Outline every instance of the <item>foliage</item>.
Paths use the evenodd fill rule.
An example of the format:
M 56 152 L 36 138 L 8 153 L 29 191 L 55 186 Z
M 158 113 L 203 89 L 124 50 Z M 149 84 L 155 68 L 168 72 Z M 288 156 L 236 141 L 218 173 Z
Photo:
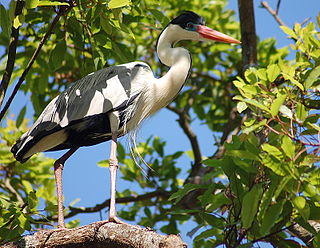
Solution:
M 137 186 L 118 193 L 118 198 L 145 196 L 136 200 L 128 201 L 119 213 L 121 218 L 132 221 L 140 225 L 155 227 L 166 233 L 179 233 L 180 225 L 190 220 L 198 225 L 188 233 L 194 239 L 194 247 L 214 247 L 224 243 L 227 247 L 249 247 L 257 242 L 268 242 L 279 247 L 298 247 L 296 240 L 290 239 L 287 232 L 296 222 L 316 236 L 316 232 L 309 221 L 319 219 L 319 133 L 319 103 L 320 47 L 319 34 L 311 22 L 305 28 L 298 24 L 293 28 L 281 27 L 296 43 L 290 46 L 296 53 L 295 61 L 286 60 L 289 48 L 275 49 L 275 39 L 264 40 L 258 43 L 259 68 L 250 68 L 241 76 L 241 53 L 238 47 L 220 43 L 214 45 L 204 44 L 193 46 L 188 42 L 180 42 L 193 53 L 193 68 L 186 86 L 168 109 L 177 114 L 178 123 L 191 142 L 192 151 L 180 151 L 166 152 L 166 142 L 154 136 L 136 146 L 141 157 L 137 164 L 143 164 L 142 159 L 153 168 L 145 168 L 145 174 L 138 168 L 128 152 L 121 146 L 118 150 L 122 179 L 133 183 Z M 47 103 L 73 82 L 91 72 L 105 67 L 138 59 L 148 62 L 159 77 L 168 69 L 159 64 L 154 51 L 154 46 L 161 29 L 179 12 L 185 9 L 193 10 L 204 17 L 209 25 L 224 33 L 239 38 L 239 24 L 234 21 L 234 12 L 225 9 L 226 1 L 185 1 L 183 5 L 179 1 L 127 0 L 106 0 L 86 1 L 78 0 L 67 4 L 72 8 L 62 16 L 37 57 L 20 90 L 29 97 L 32 105 L 21 106 L 21 110 L 15 122 L 9 119 L 2 124 L 0 150 L 1 155 L 0 194 L 0 240 L 5 241 L 17 238 L 23 233 L 51 223 L 56 212 L 52 166 L 53 160 L 41 154 L 34 156 L 25 164 L 21 165 L 15 161 L 9 150 L 13 143 L 27 128 L 26 113 L 32 108 L 36 119 Z M 1 24 L 0 45 L 7 48 L 10 41 L 10 26 L 20 27 L 16 61 L 11 82 L 20 77 L 47 30 L 55 14 L 66 7 L 67 2 L 27 0 L 21 15 L 14 17 L 15 1 L 12 0 L 8 9 L 0 4 Z M 205 158 L 197 148 L 197 134 L 190 127 L 196 118 L 211 131 L 214 138 L 208 137 L 218 148 Z M 184 153 L 190 154 L 191 167 L 188 176 L 182 175 L 178 163 Z M 1 59 L 0 74 L 4 71 L 7 58 L 5 53 Z M 73 207 L 67 206 L 65 214 L 72 213 Z M 319 247 L 319 237 L 315 236 L 314 246 Z M 98 166 L 107 166 L 107 161 L 101 161 Z M 72 227 L 78 223 L 68 222 Z
M 18 130 L 14 121 L 8 119 L 6 127 L 1 128 L 1 141 L 0 145 L 1 159 L 1 165 L 0 184 L 1 188 L 0 197 L 0 223 L 1 229 L 0 235 L 1 239 L 11 239 L 23 234 L 26 230 L 30 231 L 32 225 L 38 226 L 46 223 L 40 223 L 36 221 L 37 217 L 42 216 L 51 215 L 55 213 L 55 208 L 56 200 L 54 192 L 54 183 L 53 176 L 51 171 L 53 160 L 45 157 L 43 155 L 35 156 L 23 165 L 12 159 L 12 154 L 10 148 L 18 137 L 27 129 L 26 125 L 27 121 L 23 122 Z

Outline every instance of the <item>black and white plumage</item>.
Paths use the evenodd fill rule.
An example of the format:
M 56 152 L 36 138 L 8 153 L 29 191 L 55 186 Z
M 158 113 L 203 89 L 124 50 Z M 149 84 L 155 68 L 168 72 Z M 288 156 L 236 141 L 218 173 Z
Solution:
M 20 138 L 12 149 L 12 151 L 18 161 L 25 161 L 34 154 L 43 151 L 52 151 L 77 147 L 94 145 L 111 139 L 111 131 L 117 131 L 119 136 L 130 130 L 139 124 L 139 120 L 144 119 L 151 112 L 147 109 L 136 109 L 142 104 L 147 101 L 148 94 L 143 92 L 148 87 L 153 75 L 151 69 L 147 64 L 140 62 L 133 62 L 100 70 L 90 74 L 83 78 L 77 81 L 69 88 L 51 101 L 46 107 L 32 127 Z
M 74 83 L 73 85 L 50 102 L 28 132 L 20 138 L 11 150 L 18 161 L 24 162 L 34 154 L 39 152 L 66 149 L 71 149 L 55 163 L 55 174 L 57 183 L 58 205 L 58 227 L 64 227 L 63 217 L 61 176 L 64 162 L 81 146 L 88 146 L 111 140 L 110 164 L 111 180 L 111 192 L 110 215 L 109 220 L 117 222 L 115 207 L 115 180 L 117 167 L 116 152 L 117 137 L 124 135 L 131 130 L 137 127 L 143 120 L 171 102 L 181 89 L 185 82 L 191 69 L 191 56 L 186 49 L 174 46 L 179 40 L 216 41 L 230 43 L 241 43 L 235 39 L 204 26 L 203 18 L 191 11 L 185 11 L 169 23 L 161 33 L 157 41 L 156 50 L 161 62 L 171 68 L 162 78 L 155 78 L 149 66 L 142 62 L 133 62 L 100 70 L 90 74 Z

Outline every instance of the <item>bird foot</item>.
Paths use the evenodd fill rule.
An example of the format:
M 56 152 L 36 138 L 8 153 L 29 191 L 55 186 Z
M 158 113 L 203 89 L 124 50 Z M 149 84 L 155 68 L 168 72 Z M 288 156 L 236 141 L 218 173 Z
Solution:
M 106 221 L 108 222 L 112 222 L 118 224 L 126 224 L 126 223 L 118 218 L 119 217 L 113 216 L 115 217 L 108 217 L 110 218 Z

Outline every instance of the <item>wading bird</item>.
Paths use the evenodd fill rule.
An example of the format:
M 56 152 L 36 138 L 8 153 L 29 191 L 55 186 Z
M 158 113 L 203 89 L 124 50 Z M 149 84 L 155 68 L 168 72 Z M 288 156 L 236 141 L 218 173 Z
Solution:
M 145 62 L 134 62 L 106 68 L 90 74 L 77 81 L 49 103 L 29 131 L 22 135 L 11 150 L 17 160 L 23 163 L 36 153 L 44 151 L 53 151 L 65 149 L 70 149 L 54 163 L 54 171 L 56 182 L 58 205 L 58 227 L 64 227 L 63 203 L 62 194 L 62 171 L 66 160 L 81 146 L 91 146 L 111 139 L 111 148 L 109 162 L 111 185 L 109 217 L 108 221 L 121 222 L 116 216 L 115 197 L 116 174 L 118 166 L 116 153 L 117 145 L 117 138 L 136 128 L 143 120 L 171 102 L 179 92 L 187 79 L 191 69 L 191 56 L 187 49 L 173 46 L 180 40 L 207 41 L 215 41 L 229 43 L 240 43 L 240 41 L 205 26 L 203 18 L 192 11 L 185 11 L 169 23 L 159 35 L 156 46 L 156 50 L 161 63 L 171 68 L 162 78 L 155 78 L 153 72 Z

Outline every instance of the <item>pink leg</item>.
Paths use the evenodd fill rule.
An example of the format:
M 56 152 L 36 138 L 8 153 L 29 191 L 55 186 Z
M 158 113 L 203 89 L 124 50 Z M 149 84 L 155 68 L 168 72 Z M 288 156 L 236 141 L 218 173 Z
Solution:
M 72 148 L 70 150 L 57 160 L 55 161 L 54 166 L 54 172 L 56 183 L 56 188 L 58 207 L 58 228 L 65 228 L 64 218 L 63 207 L 63 201 L 62 182 L 62 173 L 64 166 L 65 161 L 79 148 Z
M 116 196 L 116 178 L 118 166 L 117 153 L 117 134 L 113 133 L 112 135 L 111 146 L 110 156 L 109 160 L 110 180 L 110 202 L 109 217 L 108 221 L 113 222 L 119 223 L 123 223 L 122 221 L 117 218 L 115 202 Z

